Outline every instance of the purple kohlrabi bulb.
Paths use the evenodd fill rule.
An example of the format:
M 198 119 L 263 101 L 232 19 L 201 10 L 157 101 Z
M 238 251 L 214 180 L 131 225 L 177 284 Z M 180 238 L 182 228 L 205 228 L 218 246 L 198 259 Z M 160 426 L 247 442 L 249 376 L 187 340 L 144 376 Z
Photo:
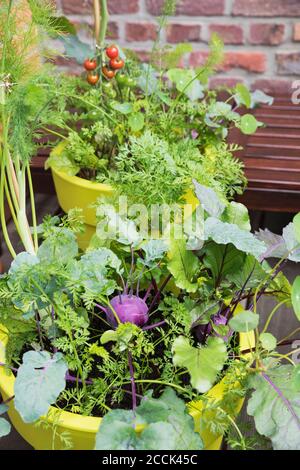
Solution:
M 148 307 L 143 299 L 134 295 L 122 294 L 123 295 L 118 295 L 113 298 L 110 303 L 112 308 L 113 308 L 119 318 L 121 323 L 129 322 L 141 327 L 147 323 L 149 318 L 148 313 Z M 112 326 L 117 327 L 117 321 L 113 312 L 111 308 L 107 307 L 106 311 L 107 320 Z

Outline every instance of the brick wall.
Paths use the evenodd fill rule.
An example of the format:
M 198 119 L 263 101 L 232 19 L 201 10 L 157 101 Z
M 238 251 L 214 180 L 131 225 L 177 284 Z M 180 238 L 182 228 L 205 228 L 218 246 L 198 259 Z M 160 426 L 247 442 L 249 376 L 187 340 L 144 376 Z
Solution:
M 225 59 L 217 77 L 213 79 L 213 85 L 225 82 L 230 84 L 240 81 L 245 81 L 253 87 L 258 87 L 270 93 L 278 92 L 286 92 L 290 89 L 292 81 L 300 77 L 300 0 L 178 0 L 177 4 L 176 15 L 170 19 L 169 24 L 163 34 L 163 42 L 173 43 L 190 41 L 195 49 L 187 59 L 187 63 L 193 66 L 202 64 L 207 54 L 209 37 L 215 30 L 225 41 Z M 155 16 L 159 14 L 163 0 L 108 0 L 110 16 L 109 30 L 111 38 L 123 46 L 129 47 L 142 53 L 150 49 L 156 30 L 156 21 Z M 81 37 L 85 40 L 89 40 L 86 26 L 91 23 L 92 0 L 57 0 L 57 7 L 78 25 Z

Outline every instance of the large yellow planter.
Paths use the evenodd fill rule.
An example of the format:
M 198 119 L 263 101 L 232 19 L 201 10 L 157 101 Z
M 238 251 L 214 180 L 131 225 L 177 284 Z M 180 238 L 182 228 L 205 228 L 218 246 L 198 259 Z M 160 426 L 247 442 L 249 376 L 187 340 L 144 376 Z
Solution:
M 53 168 L 52 169 L 52 173 L 57 196 L 61 208 L 66 212 L 75 207 L 83 209 L 83 216 L 85 217 L 86 229 L 85 233 L 79 236 L 78 241 L 81 248 L 84 249 L 87 247 L 92 236 L 95 232 L 96 220 L 96 211 L 94 207 L 92 207 L 99 197 L 105 197 L 113 195 L 114 190 L 110 185 L 93 182 L 76 176 L 70 176 L 63 172 L 60 172 Z
M 38 427 L 34 424 L 27 424 L 23 422 L 20 416 L 14 407 L 14 403 L 12 399 L 9 403 L 9 409 L 8 413 L 11 421 L 15 428 L 24 439 L 33 447 L 37 450 L 49 450 L 54 449 L 58 450 L 63 448 L 59 435 L 63 432 L 68 433 L 72 441 L 73 449 L 78 450 L 92 450 L 95 445 L 95 437 L 101 422 L 101 418 L 91 417 L 84 416 L 64 411 L 51 407 L 47 418 L 43 419 L 44 422 Z M 201 421 L 201 404 L 195 409 L 188 404 L 189 410 L 195 421 L 195 429 L 200 432 L 206 450 L 219 450 L 222 442 L 222 437 L 214 435 L 202 426 Z M 4 400 L 6 400 L 14 395 L 14 383 L 15 379 L 13 374 L 7 371 L 4 367 L 0 367 L 0 392 Z M 208 392 L 207 396 L 212 400 L 220 400 L 223 394 L 225 385 L 224 384 L 225 378 Z M 240 341 L 241 351 L 255 346 L 254 333 L 240 334 Z M 5 347 L 7 340 L 7 335 L 2 327 L 0 330 L 0 362 L 5 363 Z M 236 411 L 239 412 L 243 404 L 243 398 L 238 403 Z

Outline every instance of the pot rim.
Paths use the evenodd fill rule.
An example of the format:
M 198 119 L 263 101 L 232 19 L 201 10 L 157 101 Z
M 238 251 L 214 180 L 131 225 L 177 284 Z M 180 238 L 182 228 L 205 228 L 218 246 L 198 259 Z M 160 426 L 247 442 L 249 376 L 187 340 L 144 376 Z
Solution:
M 58 170 L 54 168 L 51 168 L 52 173 L 63 180 L 68 183 L 70 183 L 85 189 L 89 189 L 98 190 L 105 193 L 111 193 L 115 191 L 113 187 L 111 185 L 104 183 L 100 183 L 88 180 L 75 175 L 75 176 L 68 175 L 67 173 Z

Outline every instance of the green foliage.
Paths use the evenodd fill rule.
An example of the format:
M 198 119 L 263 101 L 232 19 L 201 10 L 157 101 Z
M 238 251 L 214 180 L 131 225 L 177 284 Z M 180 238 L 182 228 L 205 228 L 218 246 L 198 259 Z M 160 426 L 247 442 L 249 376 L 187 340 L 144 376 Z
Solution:
M 172 389 L 167 388 L 163 393 L 159 399 L 152 398 L 151 394 L 147 394 L 135 411 L 113 410 L 106 414 L 101 423 L 96 439 L 96 450 L 105 450 L 109 449 L 118 450 L 180 450 L 184 449 L 189 450 L 200 450 L 204 447 L 199 435 L 195 433 L 193 419 L 187 414 L 185 403 L 178 398 Z M 136 426 L 141 422 L 143 427 L 143 431 L 137 434 Z
M 175 283 L 178 287 L 187 291 L 188 292 L 196 292 L 198 286 L 197 282 L 195 282 L 197 274 L 199 270 L 199 263 L 197 258 L 191 251 L 187 250 L 185 241 L 182 239 L 180 240 L 174 239 L 170 241 L 169 257 L 168 268 L 174 278 Z
M 247 410 L 249 415 L 254 416 L 256 428 L 259 433 L 271 439 L 274 450 L 300 450 L 300 416 L 299 393 L 293 386 L 292 375 L 294 371 L 294 367 L 290 365 L 281 365 L 281 366 L 271 369 L 263 376 L 258 374 L 250 381 L 249 388 L 255 389 L 249 401 Z
M 229 325 L 232 330 L 238 332 L 248 332 L 253 330 L 258 327 L 259 319 L 259 315 L 248 310 L 246 311 L 247 310 L 240 312 L 234 317 L 229 321 Z
M 4 404 L 0 404 L 0 438 L 5 436 L 9 434 L 11 430 L 11 426 L 10 424 L 5 418 L 1 417 L 8 409 L 8 406 Z
M 206 346 L 196 348 L 190 345 L 189 340 L 181 335 L 175 341 L 173 345 L 173 361 L 175 365 L 187 368 L 191 377 L 191 385 L 201 393 L 207 392 L 212 386 L 216 380 L 218 373 L 220 373 L 223 367 L 227 357 L 226 346 L 224 342 L 221 338 L 209 338 Z
M 292 296 L 292 303 L 294 311 L 298 320 L 300 321 L 300 276 L 297 276 L 293 284 L 292 289 L 291 298 Z
M 14 403 L 17 410 L 20 414 L 24 422 L 29 423 L 36 421 L 41 416 L 47 413 L 50 405 L 55 403 L 59 395 L 66 385 L 65 378 L 68 367 L 64 360 L 62 353 L 55 353 L 52 358 L 47 351 L 28 351 L 23 356 L 23 363 L 19 368 L 14 387 L 15 398 Z

